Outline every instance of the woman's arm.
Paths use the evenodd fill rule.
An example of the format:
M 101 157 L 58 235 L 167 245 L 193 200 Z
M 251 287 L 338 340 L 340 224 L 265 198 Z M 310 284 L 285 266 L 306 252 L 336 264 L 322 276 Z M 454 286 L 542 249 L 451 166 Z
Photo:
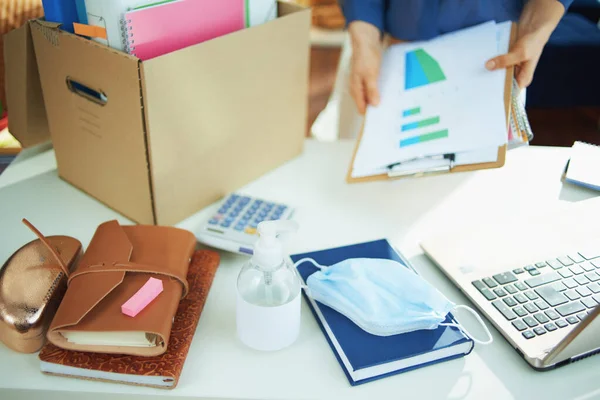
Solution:
M 345 17 L 351 39 L 353 52 L 352 53 L 350 83 L 351 94 L 360 113 L 364 114 L 368 105 L 377 105 L 379 101 L 379 93 L 377 84 L 380 67 L 382 47 L 381 39 L 384 28 L 385 10 L 385 0 L 338 0 Z
M 552 33 L 573 0 L 529 0 L 524 8 L 518 23 L 517 40 L 509 52 L 488 61 L 485 66 L 490 70 L 501 69 L 516 66 L 515 75 L 520 88 L 524 88 L 530 85 L 541 54 Z

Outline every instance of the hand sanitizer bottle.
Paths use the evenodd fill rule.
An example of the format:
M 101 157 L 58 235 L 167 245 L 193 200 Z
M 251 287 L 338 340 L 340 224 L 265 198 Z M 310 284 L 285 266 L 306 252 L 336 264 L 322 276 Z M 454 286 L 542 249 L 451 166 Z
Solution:
M 287 347 L 294 343 L 299 334 L 301 314 L 301 284 L 300 279 L 292 264 L 285 258 L 281 241 L 277 237 L 278 233 L 293 232 L 299 228 L 293 220 L 261 222 L 258 226 L 259 238 L 254 248 L 254 253 L 252 257 L 243 267 L 238 277 L 237 284 L 237 298 L 236 319 L 238 336 L 244 344 L 254 349 L 264 351 L 276 351 Z

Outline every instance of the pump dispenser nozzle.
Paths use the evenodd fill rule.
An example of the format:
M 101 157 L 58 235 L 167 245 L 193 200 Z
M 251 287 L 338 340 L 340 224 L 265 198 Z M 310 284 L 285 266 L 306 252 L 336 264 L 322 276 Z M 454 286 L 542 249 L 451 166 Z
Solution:
M 252 261 L 266 269 L 273 269 L 278 267 L 284 261 L 284 255 L 282 243 L 278 238 L 278 234 L 298 231 L 298 225 L 295 221 L 289 220 L 278 220 L 276 221 L 265 221 L 258 224 L 259 239 L 255 246 Z

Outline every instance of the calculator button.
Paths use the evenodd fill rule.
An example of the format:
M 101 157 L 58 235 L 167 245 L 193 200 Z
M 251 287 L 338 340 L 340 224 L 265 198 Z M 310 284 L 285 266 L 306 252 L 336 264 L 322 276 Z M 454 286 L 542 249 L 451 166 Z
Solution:
M 541 300 L 538 300 L 533 303 L 541 310 L 544 310 L 549 308 L 549 307 L 545 301 Z
M 583 286 L 582 287 L 578 287 L 576 290 L 579 295 L 583 297 L 586 297 L 591 295 L 592 293 L 587 287 Z
M 557 307 L 556 310 L 561 316 L 565 317 L 577 313 L 584 311 L 586 308 L 582 303 L 578 302 L 575 302 L 567 304 Z M 566 319 L 570 322 L 571 322 L 568 318 Z
M 209 222 L 209 224 L 213 225 L 217 225 L 219 222 L 219 220 L 217 219 L 211 219 Z
M 229 207 L 223 207 L 219 209 L 218 212 L 219 214 L 223 214 L 227 213 L 227 212 L 229 209 Z
M 250 228 L 246 228 L 245 233 L 252 235 L 255 235 L 257 231 L 256 228 L 252 228 L 248 227 Z
M 527 329 L 527 325 L 521 320 L 516 320 L 512 322 L 512 324 L 517 330 L 522 331 L 526 330 Z
M 548 317 L 544 314 L 540 313 L 534 315 L 535 319 L 541 324 L 544 324 L 549 322 L 549 321 Z
M 593 299 L 594 298 L 588 297 L 580 301 L 586 306 L 586 307 L 591 309 L 596 307 L 599 304 Z
M 524 305 L 525 309 L 530 313 L 534 313 L 538 311 L 538 308 L 532 303 L 528 303 Z
M 587 261 L 587 262 L 580 264 L 583 269 L 587 272 L 594 271 L 595 269 L 595 267 L 591 262 Z
M 556 324 L 559 328 L 563 328 L 569 325 L 568 324 L 566 321 L 562 320 L 558 320 L 557 322 L 556 320 Z
M 528 315 L 528 312 L 520 306 L 516 306 L 518 307 L 514 307 L 513 310 L 519 317 L 523 317 Z
M 578 318 L 582 321 L 586 318 L 588 314 L 586 312 L 582 312 L 577 314 L 577 318 Z
M 257 228 L 258 223 L 253 222 L 252 221 L 249 225 L 250 228 L 255 229 Z
M 540 336 L 546 333 L 546 330 L 542 327 L 536 327 L 535 329 L 534 327 L 534 332 L 539 336 Z
M 545 311 L 545 313 L 551 320 L 555 320 L 560 318 L 560 316 L 553 310 L 549 310 Z
M 481 294 L 485 297 L 486 297 L 487 300 L 491 301 L 496 299 L 497 298 L 492 292 L 485 288 L 481 290 Z
M 250 202 L 250 198 L 246 196 L 245 196 L 240 199 L 240 204 L 248 204 Z
M 534 327 L 538 325 L 538 323 L 533 317 L 529 316 L 527 318 L 526 316 L 523 320 L 528 326 L 533 328 Z
M 556 259 L 552 260 L 548 260 L 547 262 L 552 268 L 556 270 L 562 268 L 563 266 L 563 264 L 561 263 Z
M 579 254 L 573 253 L 575 254 L 569 254 L 569 258 L 576 263 L 580 263 L 584 261 L 584 260 Z
M 521 282 L 517 282 L 513 285 L 515 285 L 515 287 L 521 291 L 523 291 L 527 290 L 527 286 Z
M 496 282 L 490 278 L 484 278 L 483 281 L 489 288 L 493 288 L 498 286 Z
M 503 300 L 507 306 L 512 307 L 516 306 L 517 304 L 517 302 L 511 297 L 506 297 L 508 298 L 504 298 Z
M 584 271 L 579 265 L 575 265 L 577 266 L 570 267 L 571 272 L 574 274 L 578 275 L 583 273 Z
M 516 319 L 517 317 L 515 313 L 501 301 L 499 300 L 495 300 L 497 301 L 492 302 L 492 304 L 497 310 L 501 312 L 506 319 L 510 321 Z
M 530 331 L 525 331 L 524 333 L 523 331 L 523 336 L 527 339 L 531 339 L 535 337 L 535 334 Z
M 585 276 L 579 275 L 581 276 L 577 276 L 573 279 L 580 285 L 584 285 L 588 283 L 590 283 L 589 278 L 588 280 Z
M 588 285 L 587 284 L 587 288 L 591 290 L 592 292 L 596 294 L 596 293 L 600 293 L 600 284 L 599 284 L 595 282 Z
M 573 276 L 573 272 L 569 269 L 566 268 L 559 270 L 559 274 L 564 278 L 568 278 Z
M 229 228 L 231 225 L 231 223 L 229 222 L 224 222 L 220 225 L 225 228 Z
M 499 284 L 503 285 L 517 281 L 517 278 L 510 272 L 505 272 L 507 273 L 498 274 L 493 276 L 493 277 Z
M 504 289 L 510 294 L 514 294 L 518 292 L 516 288 L 511 284 L 504 286 Z
M 600 280 L 600 275 L 596 272 L 590 272 L 584 275 L 584 276 L 590 280 L 592 282 L 596 282 Z
M 235 228 L 236 231 L 243 231 L 245 227 L 245 225 L 236 225 Z
M 595 258 L 600 257 L 600 249 L 598 248 L 590 248 L 583 251 L 578 252 L 581 256 L 587 260 L 590 260 Z
M 539 297 L 536 293 L 532 291 L 527 291 L 529 292 L 525 292 L 525 295 L 531 300 L 535 300 L 539 299 Z

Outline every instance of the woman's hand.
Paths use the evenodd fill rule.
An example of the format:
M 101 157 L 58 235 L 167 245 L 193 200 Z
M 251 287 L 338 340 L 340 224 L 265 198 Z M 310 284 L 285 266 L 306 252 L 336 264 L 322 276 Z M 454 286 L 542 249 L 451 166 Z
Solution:
M 367 106 L 371 105 L 375 106 L 379 104 L 380 97 L 378 87 L 378 80 L 381 62 L 382 50 L 382 46 L 379 29 L 368 23 L 360 21 L 354 21 L 349 25 L 348 30 L 352 43 L 352 54 L 350 76 L 350 91 L 358 110 L 361 114 L 365 114 Z
M 496 57 L 490 60 L 486 63 L 486 67 L 490 70 L 502 69 L 515 66 L 515 75 L 518 84 L 521 89 L 529 86 L 532 82 L 535 70 L 544 48 L 550 37 L 563 15 L 565 10 L 562 4 L 555 0 L 530 0 L 525 7 L 519 22 L 518 27 L 517 39 L 515 43 L 507 54 Z

